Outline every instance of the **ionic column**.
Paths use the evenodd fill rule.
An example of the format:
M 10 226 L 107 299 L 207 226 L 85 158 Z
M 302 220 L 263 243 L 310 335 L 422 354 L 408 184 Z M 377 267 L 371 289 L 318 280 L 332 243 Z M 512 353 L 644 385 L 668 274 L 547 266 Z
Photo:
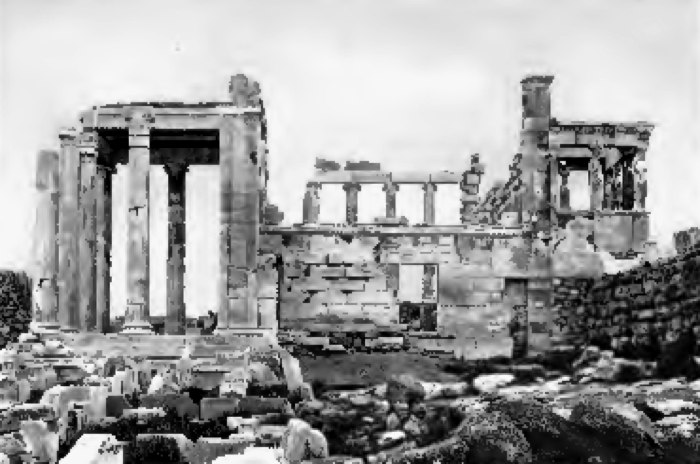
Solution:
M 62 331 L 70 332 L 77 331 L 79 326 L 79 293 L 78 240 L 80 228 L 79 204 L 80 170 L 80 158 L 76 142 L 77 132 L 73 129 L 68 129 L 60 132 L 61 150 L 59 160 L 59 273 L 58 281 L 59 295 L 59 321 Z
M 593 155 L 589 163 L 589 180 L 591 199 L 590 210 L 595 211 L 600 211 L 602 207 L 604 188 L 602 167 L 600 161 L 600 157 L 601 151 L 600 147 L 593 147 Z
M 252 154 L 258 150 L 262 140 L 260 115 L 250 114 L 245 116 L 223 117 L 220 127 L 221 237 L 220 262 L 221 269 L 220 284 L 220 307 L 217 324 L 217 330 L 258 327 L 256 286 L 257 242 L 258 235 L 260 182 Z
M 565 166 L 561 166 L 559 172 L 561 181 L 560 186 L 560 201 L 559 205 L 560 209 L 565 210 L 570 209 L 570 193 L 568 185 L 568 178 L 570 173 L 569 169 Z
M 320 198 L 319 189 L 321 188 L 321 184 L 317 182 L 309 182 L 307 185 L 303 207 L 303 224 L 314 224 L 318 223 L 320 214 Z
M 36 179 L 36 187 L 38 195 L 36 223 L 34 231 L 35 237 L 35 252 L 36 266 L 34 276 L 34 297 L 33 326 L 40 332 L 55 332 L 60 328 L 58 317 L 58 260 L 59 202 L 59 160 L 58 153 L 54 151 L 41 150 L 38 155 Z
M 361 185 L 358 183 L 347 183 L 342 186 L 346 193 L 346 223 L 349 225 L 356 225 L 358 220 L 358 194 L 361 189 Z
M 435 198 L 436 184 L 431 183 L 427 183 L 423 185 L 424 195 L 424 223 L 427 225 L 435 225 Z
M 168 177 L 168 234 L 167 287 L 167 301 L 165 327 L 166 334 L 173 335 L 185 333 L 186 321 L 186 312 L 184 295 L 185 254 L 186 250 L 186 181 L 187 165 L 183 163 L 168 163 L 164 167 Z
M 96 303 L 96 331 L 102 333 L 108 332 L 110 328 L 110 300 L 112 223 L 111 219 L 112 199 L 112 175 L 114 168 L 98 165 L 97 170 L 95 191 L 96 195 L 96 275 L 95 297 Z
M 386 218 L 396 218 L 396 195 L 399 190 L 399 185 L 395 183 L 389 182 L 383 185 L 383 190 L 386 194 Z
M 93 331 L 96 327 L 96 305 L 95 294 L 96 282 L 95 255 L 96 221 L 96 202 L 95 187 L 97 171 L 96 161 L 97 151 L 97 138 L 95 133 L 80 133 L 77 139 L 78 149 L 80 157 L 80 195 L 79 199 L 80 219 L 79 253 L 80 279 L 79 310 L 80 314 L 78 328 L 82 331 Z
M 128 193 L 127 256 L 127 303 L 123 333 L 128 334 L 147 334 L 152 332 L 149 309 L 149 182 L 150 160 L 150 131 L 153 119 L 150 108 L 133 108 L 132 113 L 126 117 L 129 129 Z

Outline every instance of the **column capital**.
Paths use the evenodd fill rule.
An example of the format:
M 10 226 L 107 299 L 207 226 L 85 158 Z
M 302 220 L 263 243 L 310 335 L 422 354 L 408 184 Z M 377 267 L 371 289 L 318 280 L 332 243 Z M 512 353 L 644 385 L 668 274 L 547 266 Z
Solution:
M 176 176 L 184 174 L 189 171 L 189 164 L 183 161 L 172 161 L 164 164 L 163 167 L 164 170 L 168 176 Z
M 422 185 L 422 189 L 427 192 L 428 190 L 435 191 L 437 188 L 437 184 L 432 182 L 427 182 Z
M 309 181 L 308 183 L 307 181 L 306 188 L 309 189 L 318 189 L 322 188 L 322 182 L 316 181 Z
M 116 172 L 117 171 L 116 167 L 102 164 L 97 164 L 96 169 L 97 167 L 97 172 L 101 174 L 112 174 Z
M 74 144 L 77 136 L 79 132 L 74 128 L 63 128 L 59 130 L 59 137 L 62 146 L 65 145 Z
M 391 193 L 396 192 L 400 190 L 400 184 L 393 182 L 387 182 L 383 184 L 382 189 L 385 192 Z
M 356 182 L 348 182 L 343 184 L 343 190 L 347 192 L 352 191 L 350 190 L 358 191 L 358 193 L 361 189 L 361 185 L 363 184 Z

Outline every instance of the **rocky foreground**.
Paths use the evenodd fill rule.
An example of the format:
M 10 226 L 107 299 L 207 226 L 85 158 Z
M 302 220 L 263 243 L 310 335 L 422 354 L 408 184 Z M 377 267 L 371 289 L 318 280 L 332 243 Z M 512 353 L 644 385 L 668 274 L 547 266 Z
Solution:
M 521 366 L 521 372 L 479 375 L 469 381 L 449 383 L 432 383 L 406 375 L 395 376 L 388 383 L 360 390 L 324 392 L 317 399 L 300 402 L 295 409 L 297 418 L 310 425 L 320 439 L 310 440 L 303 458 L 314 458 L 313 462 L 429 463 L 700 463 L 700 380 L 691 381 L 681 378 L 620 383 L 615 378 L 615 368 L 605 370 L 605 356 L 589 366 L 583 366 L 573 377 L 548 374 L 537 366 Z M 544 376 L 526 381 L 522 380 L 541 371 Z

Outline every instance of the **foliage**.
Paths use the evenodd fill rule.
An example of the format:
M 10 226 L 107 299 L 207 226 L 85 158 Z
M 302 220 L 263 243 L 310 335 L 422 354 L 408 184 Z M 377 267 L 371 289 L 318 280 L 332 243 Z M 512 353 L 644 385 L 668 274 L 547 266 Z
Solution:
M 28 332 L 30 324 L 32 320 L 32 312 L 31 281 L 25 272 L 5 271 L 0 271 L 0 319 L 3 323 L 0 326 L 0 350 L 8 345 L 17 341 L 20 334 Z
M 178 463 L 182 461 L 182 458 L 177 441 L 173 437 L 155 436 L 131 441 L 125 448 L 124 453 L 124 462 L 135 463 Z

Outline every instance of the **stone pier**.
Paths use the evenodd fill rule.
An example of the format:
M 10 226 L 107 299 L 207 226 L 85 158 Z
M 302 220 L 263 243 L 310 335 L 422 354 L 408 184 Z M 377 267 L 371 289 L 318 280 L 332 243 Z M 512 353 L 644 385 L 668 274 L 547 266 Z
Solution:
M 39 153 L 37 165 L 36 186 L 38 196 L 36 224 L 34 234 L 34 248 L 36 263 L 34 275 L 34 312 L 33 316 L 36 328 L 39 332 L 56 332 L 60 327 L 58 317 L 58 263 L 59 189 L 59 157 L 56 151 L 43 150 Z
M 186 181 L 187 165 L 183 163 L 170 163 L 165 165 L 165 170 L 168 176 L 168 237 L 167 286 L 167 297 L 165 331 L 168 335 L 184 334 L 186 325 L 186 313 L 184 295 L 185 260 L 186 244 Z

